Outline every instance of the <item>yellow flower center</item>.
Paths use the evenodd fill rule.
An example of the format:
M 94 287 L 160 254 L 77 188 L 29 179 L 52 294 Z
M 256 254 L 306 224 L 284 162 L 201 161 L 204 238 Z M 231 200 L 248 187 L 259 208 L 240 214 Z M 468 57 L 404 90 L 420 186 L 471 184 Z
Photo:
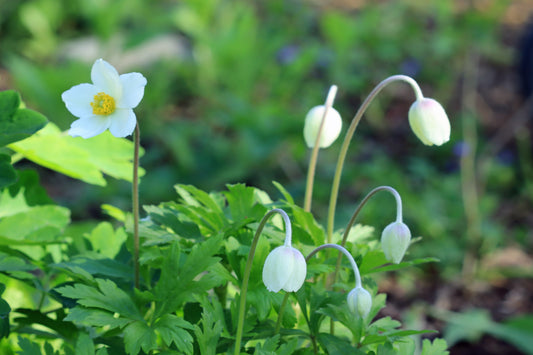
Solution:
M 115 108 L 115 102 L 114 98 L 108 95 L 103 92 L 100 92 L 94 96 L 94 101 L 90 103 L 93 109 L 93 114 L 98 115 L 108 115 L 114 112 Z

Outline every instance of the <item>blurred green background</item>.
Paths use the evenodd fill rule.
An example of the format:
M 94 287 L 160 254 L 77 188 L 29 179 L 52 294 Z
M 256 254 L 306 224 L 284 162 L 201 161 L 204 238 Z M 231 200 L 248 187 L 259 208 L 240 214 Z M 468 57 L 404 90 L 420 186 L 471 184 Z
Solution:
M 442 147 L 424 147 L 410 131 L 406 115 L 415 95 L 402 82 L 387 87 L 371 105 L 352 142 L 342 178 L 336 227 L 341 229 L 365 193 L 380 184 L 397 188 L 404 201 L 404 217 L 414 235 L 424 237 L 411 250 L 412 256 L 436 256 L 442 261 L 409 280 L 411 292 L 416 293 L 416 277 L 432 279 L 435 272 L 445 280 L 482 280 L 491 284 L 514 278 L 532 279 L 533 261 L 529 255 L 533 247 L 533 171 L 531 160 L 530 120 L 519 115 L 525 104 L 519 92 L 520 73 L 516 71 L 520 42 L 533 8 L 529 1 L 423 1 L 273 0 L 269 1 L 201 0 L 3 0 L 0 4 L 0 89 L 18 89 L 27 105 L 41 112 L 64 130 L 74 119 L 61 102 L 61 93 L 75 84 L 90 81 L 90 66 L 100 56 L 114 65 L 122 73 L 138 70 L 149 79 L 144 98 L 136 111 L 142 131 L 141 143 L 147 152 L 140 162 L 147 172 L 141 183 L 141 203 L 148 204 L 173 199 L 175 183 L 193 184 L 205 190 L 223 189 L 226 183 L 244 182 L 276 195 L 272 180 L 282 183 L 297 200 L 303 200 L 308 154 L 302 135 L 304 117 L 310 108 L 323 103 L 330 84 L 340 87 L 335 106 L 344 119 L 344 132 L 360 103 L 378 82 L 393 74 L 405 74 L 417 79 L 425 95 L 436 99 L 446 108 L 452 124 L 451 141 Z M 41 180 L 55 201 L 72 209 L 75 220 L 102 218 L 100 205 L 105 202 L 129 209 L 129 184 L 109 179 L 107 187 L 92 187 L 40 168 Z M 341 137 L 333 146 L 320 152 L 312 209 L 319 221 L 324 220 Z M 391 196 L 379 196 L 365 208 L 359 221 L 381 230 L 395 215 Z M 533 311 L 528 300 L 516 313 Z M 20 162 L 18 167 L 36 168 L 29 163 Z

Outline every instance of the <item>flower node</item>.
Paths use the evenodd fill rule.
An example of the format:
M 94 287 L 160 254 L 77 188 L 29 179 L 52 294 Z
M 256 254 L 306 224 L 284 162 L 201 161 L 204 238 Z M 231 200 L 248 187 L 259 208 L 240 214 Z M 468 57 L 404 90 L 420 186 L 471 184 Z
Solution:
M 98 115 L 109 115 L 115 111 L 115 102 L 114 98 L 108 95 L 103 92 L 100 92 L 94 96 L 94 101 L 90 103 L 90 104 L 93 109 L 93 114 Z

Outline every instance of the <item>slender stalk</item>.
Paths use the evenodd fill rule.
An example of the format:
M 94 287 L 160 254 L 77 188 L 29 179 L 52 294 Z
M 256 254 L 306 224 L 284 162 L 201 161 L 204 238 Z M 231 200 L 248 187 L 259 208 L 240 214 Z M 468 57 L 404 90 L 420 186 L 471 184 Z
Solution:
M 138 172 L 139 166 L 139 157 L 140 137 L 140 133 L 139 124 L 137 123 L 134 134 L 134 147 L 133 170 L 132 193 L 133 227 L 134 251 L 134 280 L 135 288 L 139 289 L 140 286 L 139 267 L 139 206 Z
M 407 82 L 413 88 L 417 100 L 424 98 L 417 83 L 410 77 L 403 75 L 394 75 L 384 80 L 374 88 L 362 104 L 352 120 L 344 139 L 339 155 L 332 186 L 328 211 L 327 228 L 327 242 L 330 243 L 332 238 L 334 223 L 336 204 L 337 201 L 341 175 L 349 144 L 362 117 L 371 102 L 383 88 L 390 83 L 398 80 Z
M 287 292 L 286 292 L 283 299 L 278 312 L 278 318 L 276 323 L 275 330 L 274 334 L 278 334 L 281 326 L 282 319 L 284 314 L 284 310 L 288 300 L 290 294 Z
M 323 244 L 312 251 L 306 258 L 306 262 L 308 262 L 312 256 L 313 256 L 319 251 L 326 248 L 332 248 L 338 250 L 348 258 L 352 267 L 355 277 L 355 287 L 362 287 L 362 283 L 360 273 L 357 265 L 352 255 L 343 247 L 339 245 L 335 244 Z
M 235 343 L 235 355 L 239 355 L 242 340 L 244 321 L 246 302 L 246 296 L 253 260 L 260 235 L 266 223 L 271 215 L 278 212 L 284 218 L 286 234 L 285 245 L 290 245 L 291 241 L 291 236 L 292 234 L 290 221 L 288 215 L 282 209 L 273 209 L 266 213 L 259 225 L 253 238 L 244 272 L 239 303 L 239 308 L 237 329 Z
M 345 230 L 343 237 L 341 241 L 340 246 L 345 247 L 349 233 L 358 215 L 368 200 L 378 192 L 383 191 L 387 191 L 391 193 L 395 198 L 396 202 L 396 222 L 402 222 L 402 203 L 401 198 L 398 192 L 393 188 L 389 186 L 379 186 L 374 189 L 366 195 L 357 208 L 353 214 Z M 335 281 L 340 267 L 341 259 L 341 255 L 339 255 L 336 263 L 336 267 L 331 280 L 332 285 Z
M 313 149 L 311 155 L 308 168 L 306 188 L 304 202 L 304 211 L 310 212 L 311 208 L 314 179 L 316 168 L 318 153 L 320 146 L 320 141 L 323 128 L 328 112 L 331 108 L 337 91 L 337 85 L 332 85 L 329 90 L 324 106 L 325 108 L 321 121 Z
M 476 167 L 476 160 L 477 136 L 475 115 L 476 111 L 476 89 L 478 77 L 477 66 L 477 54 L 473 53 L 466 57 L 465 70 L 465 77 L 463 85 L 463 103 L 462 112 L 463 116 L 462 123 L 463 138 L 467 148 L 461 156 L 460 164 L 462 196 L 466 220 L 466 226 L 467 246 L 463 262 L 463 278 L 467 284 L 473 279 L 476 271 L 479 254 L 482 245 L 481 226 L 481 218 L 479 208 L 479 201 L 478 194 L 479 188 Z

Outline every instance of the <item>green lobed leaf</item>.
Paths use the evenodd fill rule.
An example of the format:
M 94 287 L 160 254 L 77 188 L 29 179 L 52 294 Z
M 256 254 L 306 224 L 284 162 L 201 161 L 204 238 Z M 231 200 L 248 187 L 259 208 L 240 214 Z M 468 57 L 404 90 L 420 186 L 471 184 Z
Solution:
M 146 353 L 150 353 L 150 351 L 157 348 L 157 336 L 154 331 L 147 325 L 145 321 L 136 321 L 131 323 L 124 328 L 124 337 L 125 349 L 128 354 L 133 355 L 137 355 L 141 349 Z
M 106 257 L 113 259 L 117 255 L 127 238 L 126 233 L 123 228 L 118 228 L 115 230 L 110 222 L 100 222 L 86 237 L 90 242 L 93 248 L 93 250 Z
M 84 139 L 80 137 L 72 137 L 62 132 L 54 124 L 50 124 L 35 135 L 17 143 L 10 144 L 9 147 L 26 158 L 40 165 L 91 184 L 105 186 L 106 182 L 103 176 L 104 173 L 115 178 L 132 182 L 132 171 L 133 143 L 127 139 L 114 137 L 111 133 L 107 131 L 95 137 L 88 139 Z M 144 171 L 140 168 L 139 175 L 143 175 Z
M 18 355 L 42 355 L 40 346 L 37 344 L 32 342 L 27 338 L 23 338 L 25 337 L 18 336 L 18 344 L 22 351 L 18 352 Z
M 114 313 L 118 313 L 121 317 L 137 320 L 144 320 L 136 306 L 128 294 L 119 288 L 115 283 L 110 280 L 96 279 L 97 288 L 78 283 L 72 286 L 66 286 L 55 289 L 56 291 L 65 297 L 76 299 L 80 305 L 90 308 L 102 309 Z
M 193 338 L 186 329 L 194 329 L 192 325 L 186 321 L 171 314 L 167 314 L 157 320 L 153 326 L 154 329 L 161 337 L 166 346 L 170 347 L 173 342 L 179 350 L 187 354 L 193 354 Z
M 82 332 L 80 332 L 76 341 L 75 349 L 76 353 L 76 355 L 94 355 L 95 353 L 95 348 L 94 343 L 90 336 L 86 333 Z
M 47 206 L 41 206 L 31 207 L 26 211 L 5 217 L 0 220 L 0 245 L 24 245 L 58 243 L 62 241 L 61 231 L 66 227 L 70 220 L 70 211 L 64 207 L 49 205 Z
M 22 107 L 20 95 L 15 91 L 11 90 L 8 90 L 0 92 L 0 147 L 27 138 L 45 126 L 48 121 L 45 116 L 35 111 L 28 109 Z
M 448 347 L 446 341 L 443 339 L 437 338 L 435 338 L 432 343 L 429 339 L 424 339 L 422 344 L 422 348 L 421 355 L 447 355 L 450 353 L 447 350 Z

